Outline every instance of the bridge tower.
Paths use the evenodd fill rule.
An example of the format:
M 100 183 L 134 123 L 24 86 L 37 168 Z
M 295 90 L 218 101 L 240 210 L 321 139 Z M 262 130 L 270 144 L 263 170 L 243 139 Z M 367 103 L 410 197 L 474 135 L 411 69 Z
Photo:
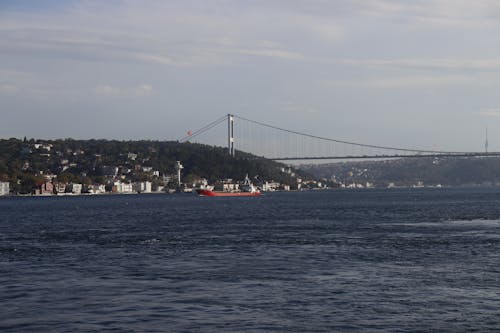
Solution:
M 229 155 L 234 157 L 235 154 L 234 149 L 234 117 L 232 114 L 228 114 L 227 116 L 228 126 L 228 151 Z

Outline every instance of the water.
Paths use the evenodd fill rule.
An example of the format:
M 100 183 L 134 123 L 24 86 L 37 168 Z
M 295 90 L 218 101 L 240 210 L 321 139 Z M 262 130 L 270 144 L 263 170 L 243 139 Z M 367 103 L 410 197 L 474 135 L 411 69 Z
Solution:
M 203 198 L 187 195 L 163 195 L 0 198 L 0 331 L 5 332 L 466 332 L 499 332 L 500 325 L 500 189 L 425 190 L 331 191 L 299 193 L 274 193 L 256 198 Z

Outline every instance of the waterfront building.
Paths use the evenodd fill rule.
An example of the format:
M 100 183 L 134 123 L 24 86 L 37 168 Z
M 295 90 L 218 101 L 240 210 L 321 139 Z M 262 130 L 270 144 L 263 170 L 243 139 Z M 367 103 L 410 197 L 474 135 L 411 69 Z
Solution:
M 82 190 L 82 184 L 76 183 L 71 183 L 67 185 L 66 190 L 67 193 L 77 194 L 81 194 Z
M 40 184 L 39 184 L 35 190 L 34 193 L 36 195 L 50 195 L 54 194 L 54 187 L 52 183 L 50 182 L 44 182 Z
M 9 182 L 0 182 L 0 196 L 8 195 L 10 191 L 10 186 Z
M 272 181 L 270 182 L 267 181 L 263 183 L 261 187 L 262 187 L 262 191 L 275 191 L 279 189 L 281 185 L 280 183 Z
M 62 194 L 66 192 L 67 183 L 57 182 L 53 184 L 55 194 Z
M 95 184 L 93 185 L 89 185 L 88 189 L 89 193 L 94 194 L 103 194 L 106 192 L 105 185 L 101 184 Z
M 133 184 L 129 183 L 124 183 L 120 181 L 118 181 L 113 184 L 113 186 L 112 191 L 116 193 L 134 193 Z
M 148 181 L 143 181 L 145 182 L 138 182 L 134 183 L 133 190 L 139 193 L 151 193 L 152 189 L 152 183 Z
M 132 193 L 133 191 L 133 185 L 130 183 L 122 183 L 122 192 L 125 193 Z

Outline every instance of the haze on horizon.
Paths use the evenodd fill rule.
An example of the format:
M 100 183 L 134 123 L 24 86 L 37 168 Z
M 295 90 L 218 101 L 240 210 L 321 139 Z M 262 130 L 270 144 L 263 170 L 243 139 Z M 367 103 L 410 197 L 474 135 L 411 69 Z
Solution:
M 333 1 L 317 0 L 265 1 L 221 0 L 145 1 L 119 0 L 107 1 L 3 0 L 0 5 L 0 137 L 141 139 L 176 140 L 192 130 L 228 113 L 326 137 L 382 145 L 446 150 L 483 151 L 485 126 L 489 130 L 489 151 L 500 151 L 500 1 L 431 0 L 413 1 L 369 0 Z

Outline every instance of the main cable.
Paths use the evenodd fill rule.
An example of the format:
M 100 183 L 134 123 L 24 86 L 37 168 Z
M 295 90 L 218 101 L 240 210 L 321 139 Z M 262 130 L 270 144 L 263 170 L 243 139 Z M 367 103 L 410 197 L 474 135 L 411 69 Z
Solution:
M 445 151 L 425 150 L 413 149 L 392 147 L 386 146 L 372 145 L 353 142 L 342 140 L 328 138 L 309 134 L 292 130 L 290 130 L 267 124 L 235 115 L 233 115 L 235 118 L 262 126 L 270 128 L 281 131 L 287 132 L 293 134 L 326 141 L 345 144 L 363 147 L 371 148 L 388 150 L 409 152 L 418 153 L 423 153 L 446 154 L 463 154 L 467 152 L 451 152 Z

